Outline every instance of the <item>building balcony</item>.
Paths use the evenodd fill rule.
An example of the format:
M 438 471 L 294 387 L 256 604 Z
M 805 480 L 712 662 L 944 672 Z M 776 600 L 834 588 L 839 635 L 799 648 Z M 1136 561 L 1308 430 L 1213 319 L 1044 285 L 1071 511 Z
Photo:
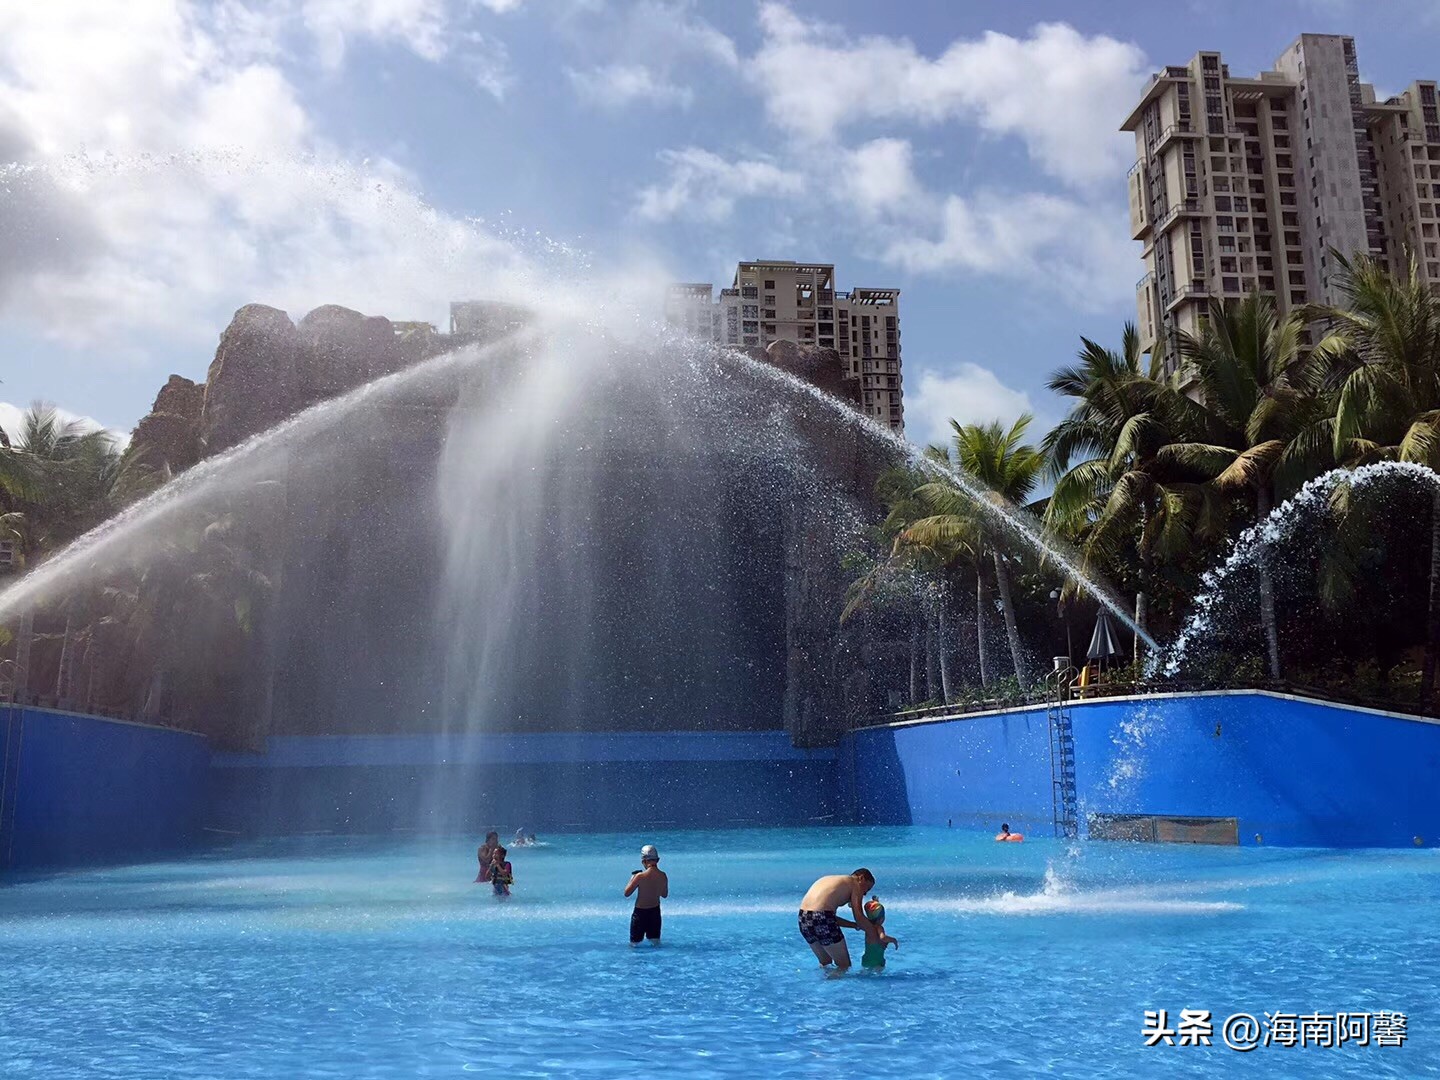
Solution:
M 1155 276 L 1153 272 L 1148 272 L 1136 282 L 1135 291 L 1139 292 L 1152 286 L 1155 280 Z
M 1169 126 L 1162 130 L 1151 151 L 1152 155 L 1160 153 L 1176 139 L 1199 139 L 1203 137 L 1202 133 L 1189 124 L 1176 123 Z
M 1130 205 L 1130 219 L 1132 240 L 1146 240 L 1152 230 L 1152 224 L 1146 207 L 1132 198 Z
M 1194 199 L 1187 199 L 1172 206 L 1155 224 L 1156 232 L 1162 232 L 1179 219 L 1198 216 L 1205 216 L 1206 212 L 1201 201 Z
M 1172 312 L 1183 303 L 1210 299 L 1211 293 L 1208 285 L 1203 282 L 1191 282 L 1176 291 L 1166 306 L 1166 314 Z

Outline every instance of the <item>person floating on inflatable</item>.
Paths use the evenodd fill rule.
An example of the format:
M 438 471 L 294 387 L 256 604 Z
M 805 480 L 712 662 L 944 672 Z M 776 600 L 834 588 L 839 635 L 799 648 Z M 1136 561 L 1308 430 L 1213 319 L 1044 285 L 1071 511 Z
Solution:
M 497 846 L 493 853 L 488 877 L 497 898 L 505 899 L 510 896 L 510 887 L 513 883 L 513 872 L 511 864 L 506 858 L 507 852 L 504 847 Z
M 1000 832 L 993 838 L 998 842 L 1021 842 L 1024 838 L 1023 833 L 1011 833 L 1008 823 L 1002 823 Z
M 886 963 L 885 954 L 886 948 L 892 945 L 898 950 L 899 941 L 885 932 L 882 925 L 885 918 L 885 909 L 877 897 L 873 896 L 862 905 L 863 914 L 871 925 L 865 929 L 866 943 L 862 958 L 862 969 L 883 969 Z M 858 924 L 852 921 L 836 918 L 837 925 L 853 929 L 859 929 Z

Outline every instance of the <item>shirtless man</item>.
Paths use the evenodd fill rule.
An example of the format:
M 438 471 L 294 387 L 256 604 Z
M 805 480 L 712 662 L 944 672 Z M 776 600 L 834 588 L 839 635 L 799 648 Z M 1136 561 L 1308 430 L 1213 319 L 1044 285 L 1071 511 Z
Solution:
M 861 868 L 848 875 L 828 875 L 817 880 L 807 892 L 801 902 L 798 920 L 800 933 L 824 968 L 834 963 L 836 972 L 844 972 L 852 966 L 846 943 L 836 919 L 837 908 L 850 904 L 857 929 L 868 933 L 871 924 L 863 912 L 864 896 L 874 887 L 875 879 L 868 869 Z
M 641 850 L 642 870 L 634 872 L 624 891 L 624 896 L 637 895 L 630 927 L 630 943 L 632 948 L 647 938 L 657 947 L 660 943 L 662 921 L 660 907 L 660 900 L 668 897 L 668 876 L 658 868 L 659 857 L 657 849 L 652 845 L 646 844 Z

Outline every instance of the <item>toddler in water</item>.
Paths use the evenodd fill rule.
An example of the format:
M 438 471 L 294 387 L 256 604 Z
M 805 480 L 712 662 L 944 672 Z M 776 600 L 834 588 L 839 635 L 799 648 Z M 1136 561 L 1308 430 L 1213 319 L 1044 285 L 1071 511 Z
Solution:
M 885 954 L 886 948 L 892 945 L 898 949 L 899 941 L 885 932 L 882 925 L 885 918 L 885 908 L 874 895 L 863 906 L 863 913 L 871 925 L 866 931 L 866 943 L 862 959 L 862 969 L 883 969 L 886 963 Z M 852 921 L 837 918 L 836 923 L 840 926 L 858 930 L 858 924 Z
M 511 863 L 506 860 L 507 851 L 504 847 L 498 846 L 494 850 L 489 870 L 488 878 L 497 897 L 502 899 L 510 897 L 510 887 L 513 883 L 513 875 Z

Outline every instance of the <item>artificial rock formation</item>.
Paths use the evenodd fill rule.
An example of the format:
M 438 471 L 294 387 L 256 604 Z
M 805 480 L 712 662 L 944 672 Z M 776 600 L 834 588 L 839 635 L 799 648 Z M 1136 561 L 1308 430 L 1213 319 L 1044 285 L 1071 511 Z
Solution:
M 203 450 L 200 429 L 206 387 L 179 375 L 172 374 L 157 396 L 151 410 L 134 429 L 127 455 L 131 461 L 160 471 L 179 472 L 188 468 L 199 460 Z
M 847 377 L 845 362 L 836 350 L 781 340 L 777 340 L 763 348 L 746 350 L 758 359 L 799 378 L 833 396 L 859 406 L 859 380 Z
M 391 374 L 405 366 L 399 340 L 389 319 L 378 316 L 369 317 L 337 305 L 325 305 L 313 310 L 300 321 L 296 330 L 302 345 L 296 389 L 306 405 L 339 395 L 376 378 Z
M 203 384 L 172 374 L 132 436 L 130 457 L 148 466 L 177 473 L 206 457 L 227 449 L 313 405 L 433 356 L 446 346 L 444 337 L 413 331 L 398 337 L 390 320 L 334 305 L 318 307 L 295 324 L 285 312 L 262 304 L 248 304 L 237 311 L 223 333 Z
M 300 377 L 302 345 L 294 325 L 285 311 L 252 303 L 239 309 L 223 332 L 214 358 L 208 369 L 202 423 L 202 437 L 208 454 L 213 454 L 230 447 L 294 414 Z

